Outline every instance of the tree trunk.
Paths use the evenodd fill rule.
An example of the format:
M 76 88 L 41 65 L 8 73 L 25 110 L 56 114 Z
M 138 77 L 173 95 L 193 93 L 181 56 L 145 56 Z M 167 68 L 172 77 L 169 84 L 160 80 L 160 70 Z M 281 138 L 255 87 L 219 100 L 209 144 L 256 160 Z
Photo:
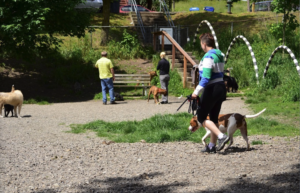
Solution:
M 250 0 L 247 0 L 247 11 L 250 12 Z
M 110 10 L 110 2 L 111 4 L 110 0 L 103 0 L 103 19 L 104 17 L 102 24 L 102 26 L 109 26 Z M 108 38 L 109 28 L 105 27 L 104 29 L 103 27 L 100 33 L 100 45 L 107 45 L 108 41 Z
M 152 10 L 152 0 L 147 0 L 147 8 L 150 10 Z

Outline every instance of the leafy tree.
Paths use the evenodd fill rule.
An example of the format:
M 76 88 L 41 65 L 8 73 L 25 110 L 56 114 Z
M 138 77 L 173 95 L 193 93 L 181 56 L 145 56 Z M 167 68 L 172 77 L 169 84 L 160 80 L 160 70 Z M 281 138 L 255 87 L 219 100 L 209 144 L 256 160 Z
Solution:
M 271 25 L 270 32 L 278 38 L 281 37 L 279 40 L 284 46 L 286 42 L 286 37 L 292 37 L 292 35 L 297 27 L 299 27 L 298 20 L 297 22 L 296 17 L 293 13 L 293 11 L 296 11 L 296 5 L 299 5 L 299 0 L 273 0 L 272 5 L 274 6 L 274 10 L 272 10 L 276 13 L 283 13 L 282 23 L 277 24 L 273 24 Z
M 55 49 L 59 47 L 60 40 L 53 35 L 57 34 L 81 37 L 85 35 L 85 30 L 89 24 L 91 12 L 84 10 L 76 10 L 75 7 L 78 3 L 84 2 L 82 0 L 14 0 L 6 0 L 0 1 L 0 20 L 1 24 L 0 29 L 0 50 L 1 54 L 5 53 L 9 55 L 13 54 L 21 57 L 25 59 L 29 59 L 36 55 L 43 55 L 53 48 Z

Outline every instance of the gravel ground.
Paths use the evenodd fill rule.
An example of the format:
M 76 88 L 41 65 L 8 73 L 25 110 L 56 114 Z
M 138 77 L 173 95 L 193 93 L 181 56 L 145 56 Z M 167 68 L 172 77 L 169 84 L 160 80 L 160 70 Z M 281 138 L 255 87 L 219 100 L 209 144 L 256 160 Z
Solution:
M 104 140 L 98 137 L 92 132 L 81 134 L 65 133 L 71 129 L 67 125 L 74 123 L 85 123 L 100 119 L 108 121 L 141 120 L 158 113 L 175 113 L 177 109 L 184 100 L 170 97 L 171 104 L 163 105 L 154 105 L 153 100 L 148 104 L 145 100 L 127 100 L 115 105 L 109 105 L 103 106 L 101 101 L 91 101 L 71 103 L 58 103 L 50 105 L 23 105 L 21 114 L 24 118 L 0 118 L 0 159 L 1 167 L 0 192 L 10 193 L 17 192 L 33 192 L 37 193 L 48 192 L 77 192 L 81 193 L 94 192 L 271 192 L 299 192 L 299 136 L 288 139 L 284 138 L 264 136 L 250 136 L 250 142 L 254 140 L 262 140 L 266 145 L 251 145 L 251 151 L 245 151 L 245 143 L 241 137 L 236 137 L 232 149 L 227 152 L 222 151 L 215 154 L 204 154 L 199 151 L 204 146 L 200 143 L 181 142 L 154 144 L 142 143 L 123 144 L 113 143 L 109 145 L 103 144 Z M 223 103 L 221 113 L 237 112 L 243 114 L 253 114 L 240 98 L 231 98 Z M 189 107 L 186 103 L 178 112 L 186 112 Z

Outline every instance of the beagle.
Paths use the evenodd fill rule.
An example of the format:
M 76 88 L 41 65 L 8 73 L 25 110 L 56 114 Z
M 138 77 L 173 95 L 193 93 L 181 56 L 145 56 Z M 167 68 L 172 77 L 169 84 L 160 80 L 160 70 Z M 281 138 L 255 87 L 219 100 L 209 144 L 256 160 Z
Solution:
M 232 145 L 233 141 L 233 135 L 236 130 L 239 129 L 243 137 L 247 144 L 247 150 L 250 150 L 250 146 L 247 135 L 247 124 L 245 118 L 253 118 L 258 116 L 263 113 L 266 109 L 266 108 L 254 115 L 242 115 L 238 113 L 224 114 L 219 114 L 218 122 L 219 126 L 219 130 L 223 133 L 227 133 L 230 138 L 230 142 L 226 149 L 224 150 L 226 150 Z M 188 129 L 192 132 L 194 132 L 199 129 L 202 125 L 197 119 L 197 116 L 193 116 L 193 117 L 190 122 L 190 125 Z M 209 136 L 210 136 L 211 131 L 207 128 L 205 126 L 206 132 L 206 133 L 202 139 L 202 144 L 206 145 L 205 139 Z M 207 118 L 209 121 L 209 116 Z

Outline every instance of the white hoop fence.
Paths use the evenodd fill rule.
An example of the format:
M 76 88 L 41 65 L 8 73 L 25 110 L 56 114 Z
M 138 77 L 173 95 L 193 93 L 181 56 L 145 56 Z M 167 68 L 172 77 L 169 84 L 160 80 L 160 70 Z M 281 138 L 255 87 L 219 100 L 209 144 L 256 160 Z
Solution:
M 232 47 L 235 43 L 238 38 L 242 39 L 246 44 L 250 52 L 252 59 L 255 71 L 255 75 L 257 80 L 257 83 L 259 83 L 258 74 L 258 68 L 255 56 L 251 46 L 247 39 L 243 36 L 241 35 L 237 35 L 239 36 L 236 36 L 230 44 L 225 57 L 225 64 L 226 64 L 228 57 Z
M 215 32 L 212 26 L 207 20 L 203 20 L 203 22 L 202 20 L 197 28 L 195 35 L 194 34 L 193 46 L 195 46 L 197 35 L 198 37 L 199 32 L 199 28 L 203 26 L 201 25 L 204 23 L 206 23 L 209 28 L 210 29 L 215 41 L 215 45 L 218 50 L 219 48 L 219 46 Z
M 282 45 L 280 46 L 279 46 L 274 50 L 267 63 L 264 71 L 263 77 L 264 79 L 266 75 L 269 68 L 269 66 L 271 62 L 274 57 L 275 53 L 280 49 L 283 49 L 287 51 L 293 60 L 294 63 L 296 67 L 296 69 L 300 77 L 300 68 L 297 60 L 294 54 L 293 53 L 287 46 Z

